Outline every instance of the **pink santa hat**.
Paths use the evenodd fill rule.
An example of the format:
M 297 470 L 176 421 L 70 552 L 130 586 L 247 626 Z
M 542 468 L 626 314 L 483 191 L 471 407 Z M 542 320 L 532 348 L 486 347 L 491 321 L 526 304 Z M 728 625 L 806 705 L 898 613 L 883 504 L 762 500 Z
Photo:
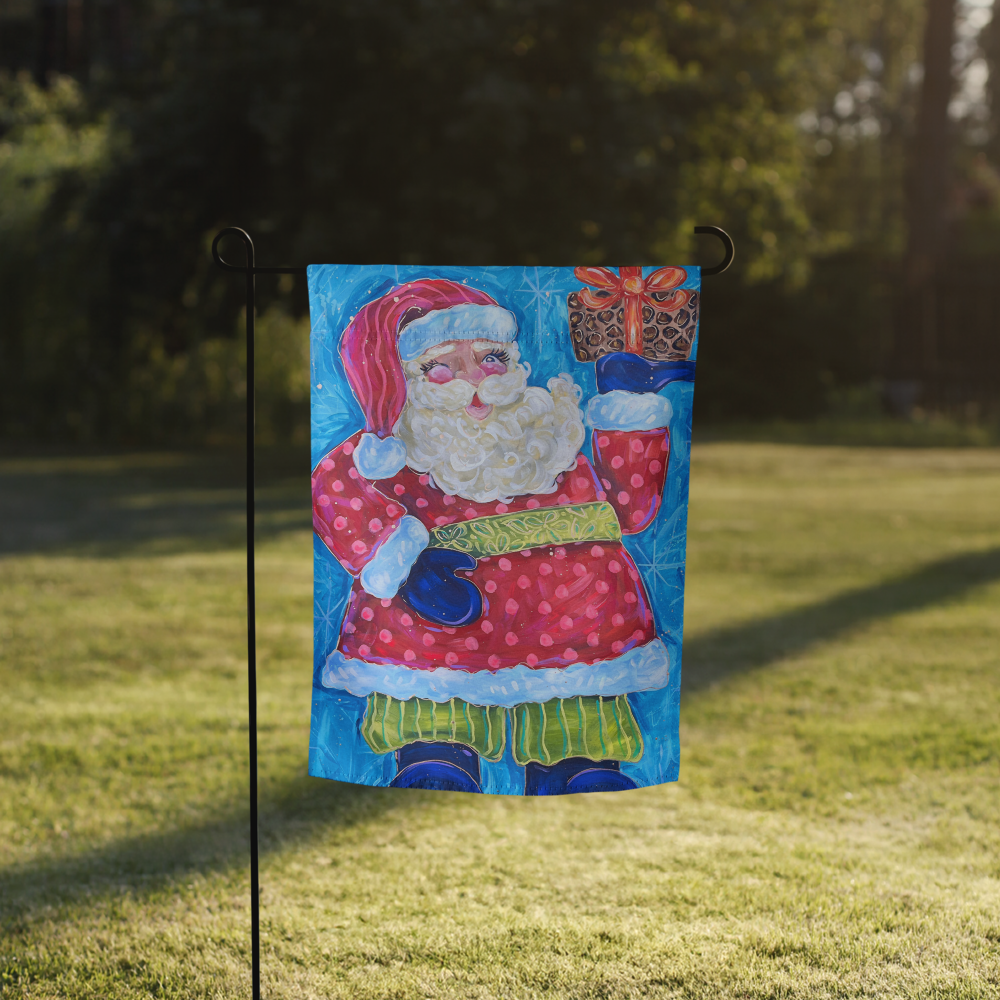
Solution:
M 406 401 L 406 382 L 401 362 L 416 358 L 435 345 L 449 340 L 482 339 L 508 344 L 516 338 L 517 328 L 513 314 L 500 306 L 486 293 L 446 279 L 422 279 L 398 286 L 380 298 L 365 305 L 351 321 L 342 338 L 341 352 L 348 380 L 365 414 L 367 431 L 379 439 L 389 439 Z M 379 443 L 369 440 L 367 448 L 375 450 Z

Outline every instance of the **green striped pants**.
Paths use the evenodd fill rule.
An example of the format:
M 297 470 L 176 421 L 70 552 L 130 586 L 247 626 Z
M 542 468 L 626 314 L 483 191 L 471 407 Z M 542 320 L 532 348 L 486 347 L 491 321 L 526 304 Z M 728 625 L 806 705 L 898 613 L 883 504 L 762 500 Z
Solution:
M 534 762 L 549 765 L 569 757 L 636 762 L 643 756 L 643 740 L 626 695 L 613 697 L 591 696 L 552 699 L 544 703 L 527 703 L 510 708 L 473 705 L 456 698 L 442 704 L 416 697 L 403 701 L 381 694 L 370 694 L 360 731 L 375 753 L 389 753 L 415 741 L 455 742 L 469 746 L 485 759 L 497 762 L 505 751 L 509 718 L 512 755 L 518 765 Z

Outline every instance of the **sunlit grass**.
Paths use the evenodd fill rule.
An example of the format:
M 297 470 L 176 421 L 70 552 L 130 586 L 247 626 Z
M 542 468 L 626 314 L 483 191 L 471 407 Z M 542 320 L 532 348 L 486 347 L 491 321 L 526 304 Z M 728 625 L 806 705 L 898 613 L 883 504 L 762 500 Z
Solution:
M 694 453 L 680 783 L 626 794 L 530 800 L 380 790 L 325 783 L 305 776 L 310 688 L 311 544 L 298 485 L 266 494 L 266 537 L 259 550 L 263 936 L 265 997 L 484 997 L 994 997 L 1000 994 L 1000 452 L 987 449 L 945 451 L 708 444 Z M 249 995 L 243 562 L 238 546 L 239 491 L 221 473 L 181 462 L 167 467 L 140 457 L 94 465 L 1 467 L 5 539 L 30 538 L 0 558 L 0 865 L 0 995 L 36 998 L 241 997 Z M 56 486 L 75 503 L 62 534 Z

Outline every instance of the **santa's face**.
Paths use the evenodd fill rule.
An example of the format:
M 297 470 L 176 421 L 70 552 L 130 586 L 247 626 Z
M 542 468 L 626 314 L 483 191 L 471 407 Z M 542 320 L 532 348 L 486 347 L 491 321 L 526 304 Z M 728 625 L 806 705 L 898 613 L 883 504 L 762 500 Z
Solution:
M 528 385 L 529 367 L 519 362 L 517 345 L 467 340 L 441 343 L 405 366 L 407 378 L 407 403 L 394 431 L 405 443 L 409 468 L 431 475 L 436 485 L 447 493 L 479 502 L 505 501 L 517 495 L 550 493 L 556 489 L 556 476 L 574 466 L 584 435 L 579 389 L 566 374 L 549 380 L 546 389 Z
M 509 352 L 500 346 L 482 342 L 477 343 L 469 340 L 443 342 L 428 352 L 421 364 L 421 372 L 431 384 L 445 385 L 454 379 L 460 379 L 477 388 L 489 376 L 506 374 L 510 357 Z M 465 412 L 480 421 L 488 417 L 493 411 L 493 404 L 483 402 L 475 392 L 470 403 L 466 405 Z

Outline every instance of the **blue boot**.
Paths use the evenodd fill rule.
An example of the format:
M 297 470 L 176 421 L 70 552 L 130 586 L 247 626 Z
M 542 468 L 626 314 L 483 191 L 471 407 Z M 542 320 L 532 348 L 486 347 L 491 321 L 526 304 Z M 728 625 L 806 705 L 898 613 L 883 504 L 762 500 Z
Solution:
M 602 356 L 596 363 L 596 380 L 599 393 L 605 393 L 615 390 L 622 390 L 635 393 L 656 392 L 672 381 L 695 381 L 696 362 L 690 361 L 652 361 L 641 356 L 622 352 Z
M 572 757 L 550 766 L 533 763 L 527 764 L 525 770 L 525 795 L 555 795 L 588 792 L 620 791 L 638 788 L 636 783 L 621 772 L 618 761 L 595 761 L 581 757 Z
M 389 787 L 482 793 L 480 771 L 479 756 L 467 746 L 454 743 L 417 741 L 396 751 L 397 773 Z

